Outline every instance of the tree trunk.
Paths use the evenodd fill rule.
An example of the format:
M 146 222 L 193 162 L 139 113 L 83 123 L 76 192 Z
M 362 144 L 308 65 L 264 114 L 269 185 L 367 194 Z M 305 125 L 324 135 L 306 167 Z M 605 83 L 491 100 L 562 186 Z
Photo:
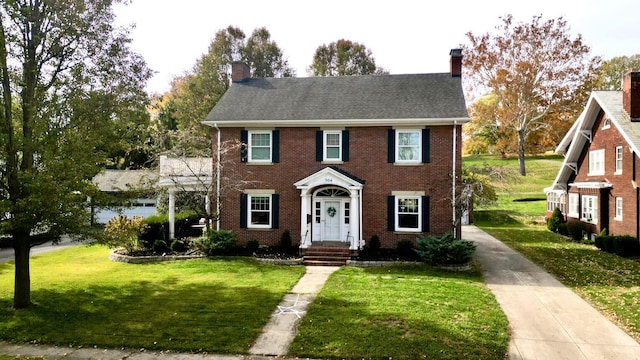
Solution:
M 519 168 L 519 172 L 521 176 L 526 176 L 525 159 L 525 135 L 523 130 L 518 130 L 518 152 Z
M 28 234 L 14 236 L 15 266 L 14 302 L 14 308 L 18 309 L 27 307 L 31 305 L 30 286 L 30 272 L 29 255 L 30 251 L 29 236 Z

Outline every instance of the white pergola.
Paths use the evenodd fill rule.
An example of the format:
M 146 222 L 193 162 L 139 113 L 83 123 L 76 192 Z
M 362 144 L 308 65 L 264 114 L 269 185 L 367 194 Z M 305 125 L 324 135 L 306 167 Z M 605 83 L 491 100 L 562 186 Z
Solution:
M 168 188 L 169 198 L 169 239 L 175 238 L 175 196 L 176 192 L 181 192 L 200 191 L 209 193 L 212 189 L 213 173 L 213 165 L 212 158 L 196 157 L 190 157 L 170 158 L 166 156 L 160 156 L 160 169 L 159 186 Z M 205 205 L 208 211 L 210 205 L 209 200 Z

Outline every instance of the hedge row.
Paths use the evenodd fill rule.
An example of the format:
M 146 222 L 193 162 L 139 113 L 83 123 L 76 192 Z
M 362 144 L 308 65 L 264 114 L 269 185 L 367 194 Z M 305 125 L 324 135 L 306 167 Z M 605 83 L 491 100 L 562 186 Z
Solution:
M 160 215 L 153 215 L 145 218 L 145 223 L 147 224 L 147 228 L 140 237 L 146 247 L 151 248 L 155 240 L 165 240 L 168 244 L 169 238 L 169 223 L 168 214 L 162 214 Z M 193 212 L 180 212 L 175 214 L 175 238 L 198 237 L 202 235 L 202 229 L 193 226 L 199 223 L 199 217 Z
M 600 235 L 595 238 L 595 244 L 599 249 L 610 253 L 614 253 L 622 257 L 627 257 L 640 256 L 640 243 L 637 238 L 631 236 L 625 235 L 614 236 L 608 235 Z

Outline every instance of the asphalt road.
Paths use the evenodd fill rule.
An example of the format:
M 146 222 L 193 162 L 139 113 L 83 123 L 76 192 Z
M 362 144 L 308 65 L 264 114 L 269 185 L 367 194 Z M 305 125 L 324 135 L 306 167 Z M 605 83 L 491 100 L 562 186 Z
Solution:
M 64 236 L 61 241 L 61 242 L 55 245 L 48 243 L 36 246 L 32 248 L 30 254 L 33 255 L 61 249 L 77 245 L 82 243 L 79 242 L 71 241 L 70 237 Z M 11 248 L 0 248 L 0 263 L 14 260 L 14 250 Z

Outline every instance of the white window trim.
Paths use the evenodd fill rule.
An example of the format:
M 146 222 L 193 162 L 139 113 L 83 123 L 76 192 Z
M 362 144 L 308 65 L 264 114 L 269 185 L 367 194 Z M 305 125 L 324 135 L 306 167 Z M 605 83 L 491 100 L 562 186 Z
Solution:
M 609 117 L 605 116 L 605 118 L 603 120 L 603 125 L 602 129 L 605 130 L 610 128 L 610 123 L 611 121 Z
M 395 196 L 394 205 L 394 214 L 395 218 L 394 221 L 395 227 L 395 231 L 400 232 L 412 232 L 410 233 L 422 232 L 422 225 L 423 227 L 422 220 L 423 215 L 422 213 L 423 209 L 422 208 L 422 196 Z M 417 199 L 417 204 L 418 228 L 404 228 L 399 226 L 399 218 L 400 212 L 398 211 L 399 207 L 399 199 Z
M 589 165 L 588 176 L 600 176 L 605 174 L 605 149 L 599 149 L 597 150 L 593 150 L 589 152 Z M 600 164 L 599 169 L 596 165 Z
M 254 193 L 256 194 L 247 194 L 247 228 L 258 229 L 271 229 L 273 222 L 273 199 L 271 194 L 265 194 L 267 193 L 260 194 Z M 251 217 L 252 212 L 251 205 L 253 197 L 267 197 L 269 200 L 269 224 L 252 224 L 251 220 L 252 216 Z
M 581 216 L 580 220 L 588 223 L 597 224 L 598 208 L 598 197 L 590 195 L 582 195 L 582 203 Z M 593 199 L 593 207 L 590 209 L 588 209 L 589 215 L 585 210 L 589 199 Z
M 256 131 L 251 129 L 248 133 L 248 140 L 249 144 L 248 145 L 249 149 L 247 162 L 252 163 L 271 163 L 273 156 L 273 134 L 271 130 L 262 130 Z M 253 159 L 253 152 L 252 135 L 256 134 L 269 134 L 269 155 L 268 159 Z
M 328 162 L 342 162 L 342 153 L 343 139 L 341 130 L 323 130 L 323 161 Z M 327 135 L 336 133 L 339 137 L 338 152 L 339 156 L 336 158 L 328 158 L 327 143 Z
M 615 215 L 614 220 L 618 221 L 622 221 L 623 218 L 622 213 L 623 215 L 623 198 L 621 197 L 615 197 Z
M 623 147 L 621 146 L 616 146 L 615 151 L 615 158 L 616 156 L 615 163 L 615 170 L 614 175 L 618 175 L 622 174 L 623 168 L 622 170 L 623 163 L 622 165 L 623 155 Z
M 395 163 L 400 164 L 422 164 L 422 129 L 395 129 Z M 408 160 L 404 160 L 400 159 L 400 133 L 418 133 L 418 155 L 417 159 Z
M 567 217 L 578 218 L 580 217 L 580 210 L 579 201 L 580 197 L 578 193 L 569 193 L 569 206 L 568 210 Z

